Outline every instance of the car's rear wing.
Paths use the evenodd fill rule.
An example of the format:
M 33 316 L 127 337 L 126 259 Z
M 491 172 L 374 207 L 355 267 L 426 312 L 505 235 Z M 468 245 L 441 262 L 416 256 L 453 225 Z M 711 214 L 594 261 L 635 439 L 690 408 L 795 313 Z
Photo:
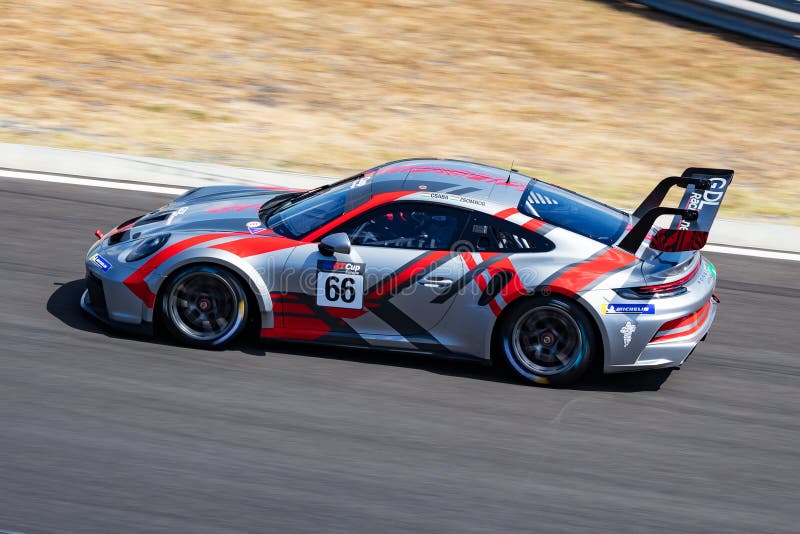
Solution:
M 734 170 L 700 168 L 688 168 L 678 177 L 669 177 L 662 180 L 632 214 L 635 224 L 617 245 L 622 249 L 635 254 L 650 232 L 657 218 L 662 215 L 675 215 L 670 228 L 660 230 L 651 238 L 650 247 L 661 251 L 674 252 L 698 250 L 705 246 L 711 226 L 715 218 L 727 189 L 733 178 Z M 686 189 L 679 208 L 662 207 L 661 203 L 674 185 Z

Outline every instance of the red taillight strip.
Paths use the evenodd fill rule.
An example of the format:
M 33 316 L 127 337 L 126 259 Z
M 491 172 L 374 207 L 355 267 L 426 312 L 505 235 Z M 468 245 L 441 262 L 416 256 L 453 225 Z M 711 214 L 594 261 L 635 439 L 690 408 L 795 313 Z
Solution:
M 655 343 L 668 341 L 683 337 L 687 337 L 693 334 L 702 328 L 710 315 L 711 309 L 711 303 L 710 301 L 698 310 L 688 315 L 668 322 L 663 325 L 650 342 Z
M 637 292 L 661 293 L 670 291 L 682 286 L 693 278 L 699 270 L 703 262 L 701 258 L 689 274 L 676 281 L 660 284 L 648 286 L 644 286 L 635 288 Z

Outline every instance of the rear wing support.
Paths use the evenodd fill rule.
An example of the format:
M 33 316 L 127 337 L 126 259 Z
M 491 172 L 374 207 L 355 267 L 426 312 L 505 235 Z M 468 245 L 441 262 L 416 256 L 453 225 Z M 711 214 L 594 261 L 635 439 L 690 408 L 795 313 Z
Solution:
M 690 210 L 658 206 L 648 210 L 618 244 L 618 247 L 632 254 L 635 254 L 655 223 L 656 219 L 660 216 L 665 215 L 677 215 L 688 221 L 696 221 L 700 213 L 696 210 Z
M 706 244 L 711 226 L 715 218 L 727 189 L 733 179 L 734 170 L 691 167 L 685 170 L 680 177 L 672 176 L 662 180 L 632 214 L 635 224 L 618 245 L 622 249 L 634 254 L 647 238 L 657 218 L 662 215 L 675 215 L 670 228 L 658 230 L 650 241 L 650 247 L 665 252 L 677 252 L 701 249 Z M 673 186 L 681 187 L 686 190 L 678 208 L 668 208 L 660 206 Z
M 687 176 L 685 171 L 683 176 L 679 177 L 674 176 L 665 178 L 657 185 L 633 213 L 632 216 L 637 219 L 641 219 L 649 210 L 660 206 L 669 191 L 674 185 L 685 189 L 692 184 L 696 190 L 706 190 L 710 188 L 710 181 L 707 179 Z

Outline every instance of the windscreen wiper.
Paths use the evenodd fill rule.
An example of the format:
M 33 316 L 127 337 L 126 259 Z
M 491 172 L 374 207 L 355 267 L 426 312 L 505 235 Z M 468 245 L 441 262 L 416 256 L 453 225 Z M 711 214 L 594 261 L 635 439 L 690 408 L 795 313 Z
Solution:
M 285 204 L 295 198 L 302 195 L 302 193 L 291 192 L 289 193 L 283 193 L 273 196 L 263 204 L 259 209 L 259 217 L 263 222 L 276 211 Z

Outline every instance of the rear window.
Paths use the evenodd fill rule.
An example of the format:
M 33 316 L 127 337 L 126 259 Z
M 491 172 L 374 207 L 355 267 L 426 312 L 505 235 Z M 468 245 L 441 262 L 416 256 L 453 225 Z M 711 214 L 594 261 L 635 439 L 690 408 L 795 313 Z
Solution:
M 461 237 L 461 242 L 468 246 L 468 250 L 476 251 L 523 252 L 547 252 L 555 249 L 555 244 L 545 237 L 537 233 L 529 231 L 513 223 L 495 218 L 483 213 L 474 213 L 465 231 Z
M 558 226 L 608 245 L 615 243 L 626 229 L 630 217 L 623 212 L 570 191 L 539 181 L 531 181 L 523 194 L 518 210 L 531 217 L 537 217 L 548 223 Z

